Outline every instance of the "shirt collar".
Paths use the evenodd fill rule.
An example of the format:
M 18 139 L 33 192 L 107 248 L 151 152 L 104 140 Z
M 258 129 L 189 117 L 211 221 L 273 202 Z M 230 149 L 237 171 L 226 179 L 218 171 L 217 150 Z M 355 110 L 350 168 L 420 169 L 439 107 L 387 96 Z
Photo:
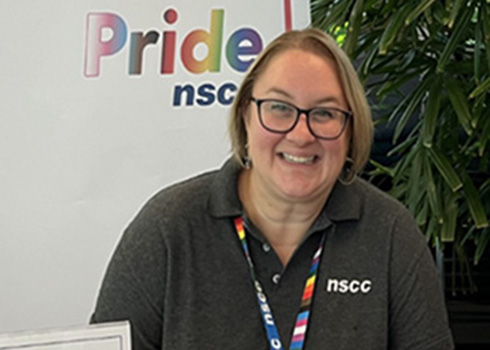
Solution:
M 229 217 L 234 217 L 241 216 L 243 211 L 241 203 L 238 196 L 238 177 L 241 167 L 234 158 L 229 158 L 224 164 L 220 170 L 216 174 L 211 184 L 208 202 L 208 209 L 211 215 L 218 218 Z
M 238 196 L 238 177 L 241 167 L 235 159 L 231 158 L 226 161 L 222 167 L 217 173 L 211 185 L 210 194 L 208 201 L 208 209 L 211 215 L 218 218 L 242 216 L 243 212 L 242 205 Z M 347 185 L 337 182 L 330 195 L 324 208 L 310 231 L 316 231 L 327 226 L 332 222 L 336 222 L 354 220 L 359 220 L 362 210 L 362 200 L 359 188 L 361 180 L 357 179 L 351 184 Z
M 359 220 L 361 216 L 363 199 L 361 196 L 360 185 L 361 180 L 357 178 L 352 184 L 346 185 L 343 184 L 338 181 L 332 190 L 326 204 L 323 212 L 333 221 L 340 221 Z

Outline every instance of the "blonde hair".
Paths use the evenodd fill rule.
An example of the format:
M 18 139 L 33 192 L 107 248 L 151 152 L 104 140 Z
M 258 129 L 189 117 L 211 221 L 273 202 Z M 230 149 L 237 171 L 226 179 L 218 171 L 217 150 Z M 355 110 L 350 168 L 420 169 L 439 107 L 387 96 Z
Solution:
M 350 60 L 332 37 L 317 29 L 310 28 L 298 31 L 289 31 L 284 33 L 271 42 L 256 59 L 244 78 L 233 103 L 229 123 L 229 133 L 231 141 L 233 155 L 243 167 L 243 160 L 246 156 L 247 137 L 243 112 L 251 101 L 254 84 L 267 67 L 268 63 L 279 54 L 290 49 L 298 49 L 307 51 L 332 60 L 336 66 L 349 109 L 353 115 L 350 121 L 350 144 L 348 156 L 352 162 L 351 166 L 345 169 L 343 181 L 350 182 L 361 171 L 369 158 L 372 141 L 373 128 L 370 110 L 365 96 L 365 92 L 354 69 Z

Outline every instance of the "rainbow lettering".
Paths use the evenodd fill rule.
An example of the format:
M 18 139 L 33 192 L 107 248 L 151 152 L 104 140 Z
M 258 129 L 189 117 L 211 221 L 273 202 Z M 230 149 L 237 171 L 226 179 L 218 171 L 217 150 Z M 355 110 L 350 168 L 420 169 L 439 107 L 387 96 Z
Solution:
M 91 78 L 101 76 L 101 61 L 115 55 L 122 50 L 128 39 L 128 26 L 119 14 L 94 12 L 87 15 L 87 19 L 84 76 Z M 180 58 L 183 66 L 190 74 L 201 74 L 205 72 L 219 72 L 222 68 L 222 61 L 225 14 L 225 9 L 212 9 L 209 30 L 201 29 L 194 29 L 187 33 L 183 38 L 180 49 Z M 161 44 L 160 74 L 165 75 L 174 74 L 176 67 L 177 31 L 167 27 L 164 31 L 160 32 L 153 30 L 146 32 L 130 32 L 128 75 L 141 75 L 143 68 L 144 49 L 150 45 Z M 236 71 L 244 73 L 255 57 L 263 49 L 263 42 L 259 33 L 251 28 L 240 28 L 233 32 L 226 43 L 224 51 L 229 66 Z M 175 9 L 170 8 L 165 11 L 162 17 L 165 24 L 172 26 L 178 21 L 179 15 Z M 194 56 L 195 47 L 201 43 L 207 46 L 207 56 L 200 60 Z M 104 40 L 103 33 L 108 31 L 112 34 L 109 39 Z
M 119 16 L 102 13 L 92 13 L 87 16 L 86 50 L 85 51 L 85 76 L 90 77 L 98 76 L 100 73 L 100 61 L 101 57 L 114 54 L 120 50 L 125 44 L 127 33 L 127 27 L 123 19 Z M 102 40 L 103 28 L 110 28 L 113 33 L 112 37 L 108 40 L 104 41 Z
M 258 54 L 262 51 L 263 45 L 262 37 L 255 29 L 247 27 L 235 28 L 231 35 L 225 34 L 225 9 L 211 9 L 208 29 L 196 28 L 190 30 L 181 37 L 176 27 L 179 19 L 179 14 L 177 10 L 170 7 L 163 12 L 162 18 L 165 28 L 161 31 L 154 30 L 129 32 L 125 19 L 120 15 L 112 12 L 91 12 L 87 14 L 86 23 L 86 33 L 84 75 L 88 78 L 95 78 L 100 77 L 102 69 L 102 63 L 109 64 L 111 57 L 118 56 L 129 41 L 128 69 L 127 73 L 132 76 L 143 75 L 145 48 L 152 45 L 159 47 L 159 71 L 162 76 L 174 75 L 177 69 L 181 69 L 190 74 L 216 73 L 222 70 L 223 62 L 227 62 L 230 69 L 240 73 L 245 72 Z M 233 101 L 237 86 L 232 82 L 222 82 L 217 85 L 210 82 L 205 82 L 198 86 L 188 83 L 174 85 L 171 101 L 173 106 L 209 106 L 217 102 L 222 105 L 230 105 Z M 292 21 L 291 0 L 283 0 L 283 10 L 285 30 L 292 30 Z M 206 46 L 206 52 L 205 57 L 195 57 L 196 46 Z M 180 59 L 181 65 L 177 65 Z

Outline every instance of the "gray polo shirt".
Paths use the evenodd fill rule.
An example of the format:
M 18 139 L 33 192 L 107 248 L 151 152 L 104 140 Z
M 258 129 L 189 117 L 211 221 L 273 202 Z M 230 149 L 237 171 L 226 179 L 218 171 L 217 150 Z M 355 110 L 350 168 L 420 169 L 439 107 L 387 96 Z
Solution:
M 352 185 L 345 186 L 339 183 L 335 186 L 323 210 L 286 267 L 282 265 L 277 255 L 258 230 L 245 218 L 248 244 L 257 274 L 267 294 L 285 349 L 289 348 L 291 335 L 311 260 L 322 234 L 326 236 L 305 344 L 305 350 L 316 349 L 453 349 L 452 341 L 436 270 L 425 241 L 411 216 L 402 205 L 364 181 L 357 179 Z M 230 159 L 220 170 L 204 174 L 162 190 L 147 203 L 126 230 L 110 262 L 92 318 L 93 322 L 131 320 L 133 349 L 192 350 L 241 349 L 246 350 L 269 349 L 248 266 L 231 218 L 244 214 L 237 193 L 237 175 L 240 167 Z

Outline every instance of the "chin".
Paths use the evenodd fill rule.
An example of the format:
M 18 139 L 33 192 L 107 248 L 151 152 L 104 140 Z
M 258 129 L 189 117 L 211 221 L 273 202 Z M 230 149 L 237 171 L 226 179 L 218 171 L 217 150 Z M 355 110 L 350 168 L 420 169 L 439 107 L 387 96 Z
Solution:
M 283 176 L 277 179 L 280 181 L 276 183 L 277 188 L 288 197 L 299 198 L 304 198 L 313 197 L 324 194 L 332 188 L 336 180 L 325 176 L 317 176 L 294 173 L 287 176 Z
M 312 188 L 298 185 L 296 186 L 290 184 L 287 186 L 282 186 L 281 192 L 285 198 L 296 200 L 300 201 L 310 199 L 324 192 L 325 190 L 318 188 Z

